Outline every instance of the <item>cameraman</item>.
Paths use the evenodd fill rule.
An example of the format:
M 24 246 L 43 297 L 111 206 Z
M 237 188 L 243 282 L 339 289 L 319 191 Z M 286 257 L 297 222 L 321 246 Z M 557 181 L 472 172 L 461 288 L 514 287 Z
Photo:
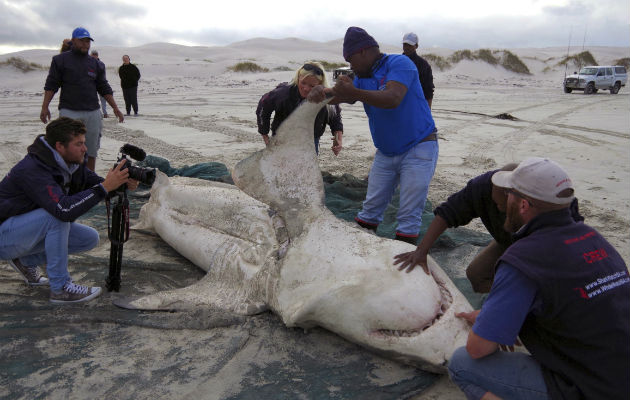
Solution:
M 28 149 L 28 155 L 16 164 L 0 183 L 0 259 L 8 260 L 9 264 L 21 275 L 28 285 L 34 286 L 50 284 L 50 302 L 55 303 L 73 303 L 91 300 L 101 294 L 101 287 L 90 287 L 74 283 L 68 273 L 68 254 L 91 250 L 98 244 L 99 236 L 95 229 L 73 222 L 107 196 L 108 192 L 114 191 L 126 182 L 130 190 L 137 189 L 138 181 L 129 178 L 128 169 L 122 169 L 125 160 L 109 171 L 105 180 L 87 168 L 86 161 L 85 126 L 82 121 L 61 117 L 46 125 L 46 135 L 39 135 Z M 49 280 L 41 275 L 38 265 L 45 264 Z

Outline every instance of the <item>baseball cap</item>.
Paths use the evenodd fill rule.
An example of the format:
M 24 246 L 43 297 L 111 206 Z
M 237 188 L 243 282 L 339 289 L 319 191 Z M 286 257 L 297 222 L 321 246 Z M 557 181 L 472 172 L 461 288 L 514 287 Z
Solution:
M 412 45 L 417 45 L 418 43 L 418 37 L 415 33 L 411 32 L 406 34 L 405 34 L 403 38 L 403 42 L 401 43 L 405 44 L 404 43 Z
M 521 162 L 517 168 L 512 171 L 498 171 L 492 177 L 492 183 L 500 187 L 513 189 L 529 197 L 549 203 L 562 205 L 571 203 L 574 198 L 574 190 L 572 182 L 568 175 L 560 165 L 550 159 L 537 157 L 531 157 Z
M 88 38 L 93 41 L 88 30 L 82 27 L 78 27 L 73 30 L 72 35 L 72 39 L 77 38 L 77 39 Z

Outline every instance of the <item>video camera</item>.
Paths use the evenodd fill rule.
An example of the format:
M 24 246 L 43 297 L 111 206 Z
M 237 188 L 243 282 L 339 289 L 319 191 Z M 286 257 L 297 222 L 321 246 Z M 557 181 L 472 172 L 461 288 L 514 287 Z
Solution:
M 150 186 L 154 183 L 156 176 L 156 172 L 155 168 L 146 168 L 134 166 L 127 156 L 138 161 L 142 161 L 146 158 L 146 154 L 144 150 L 131 144 L 125 144 L 119 149 L 120 155 L 114 167 L 115 169 L 123 159 L 126 161 L 121 170 L 129 169 L 129 178 L 136 180 L 146 185 Z
M 109 274 L 106 280 L 106 286 L 109 291 L 119 291 L 120 287 L 123 249 L 123 244 L 129 239 L 129 201 L 127 197 L 127 184 L 123 184 L 115 190 L 109 193 L 106 198 L 106 203 L 108 219 L 108 236 L 111 243 L 109 266 Z M 115 169 L 122 160 L 126 160 L 121 170 L 127 169 L 129 173 L 129 178 L 133 179 L 150 186 L 154 183 L 156 176 L 156 169 L 152 168 L 146 168 L 134 166 L 127 156 L 138 161 L 143 161 L 147 155 L 144 150 L 130 144 L 125 144 L 120 149 L 120 156 L 114 166 Z M 110 199 L 116 197 L 117 201 L 113 208 L 111 219 L 111 229 L 110 226 Z

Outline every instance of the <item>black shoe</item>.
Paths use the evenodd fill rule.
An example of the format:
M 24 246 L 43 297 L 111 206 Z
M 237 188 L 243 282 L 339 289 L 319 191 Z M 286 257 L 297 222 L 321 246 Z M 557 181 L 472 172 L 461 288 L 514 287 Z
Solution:
M 395 240 L 397 240 L 409 243 L 415 246 L 416 245 L 417 245 L 418 236 L 412 236 L 402 235 L 398 233 L 396 233 Z
M 357 224 L 363 228 L 376 232 L 377 228 L 378 228 L 378 224 L 375 224 L 369 223 L 360 219 L 357 217 L 355 217 L 355 222 L 356 220 Z

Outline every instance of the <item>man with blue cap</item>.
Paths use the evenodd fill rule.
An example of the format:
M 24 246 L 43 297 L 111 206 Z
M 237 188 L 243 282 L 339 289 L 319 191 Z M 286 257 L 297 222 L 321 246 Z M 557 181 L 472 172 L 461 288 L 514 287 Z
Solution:
M 418 238 L 429 185 L 435 170 L 438 156 L 437 130 L 421 87 L 416 67 L 407 56 L 395 54 L 386 55 L 380 52 L 378 42 L 360 27 L 349 27 L 346 33 L 343 45 L 343 56 L 350 64 L 355 76 L 354 81 L 347 76 L 339 77 L 335 86 L 327 90 L 321 89 L 314 91 L 309 100 L 318 101 L 319 92 L 330 91 L 334 96 L 330 104 L 363 102 L 374 144 L 377 149 L 368 179 L 368 191 L 362 209 L 354 219 L 361 226 L 375 231 L 382 220 L 385 210 L 398 186 L 400 187 L 400 203 L 397 219 L 396 239 L 415 244 Z
M 44 88 L 44 97 L 40 117 L 41 121 L 46 124 L 51 118 L 49 105 L 56 92 L 61 88 L 61 93 L 59 101 L 59 115 L 80 120 L 84 123 L 87 129 L 86 142 L 88 158 L 87 167 L 94 172 L 97 154 L 100 147 L 100 141 L 102 125 L 102 118 L 97 93 L 105 98 L 121 123 L 125 120 L 113 97 L 113 91 L 106 78 L 106 73 L 104 65 L 88 54 L 92 40 L 90 33 L 84 27 L 77 27 L 72 34 L 72 45 L 71 50 L 63 52 L 53 57 Z

